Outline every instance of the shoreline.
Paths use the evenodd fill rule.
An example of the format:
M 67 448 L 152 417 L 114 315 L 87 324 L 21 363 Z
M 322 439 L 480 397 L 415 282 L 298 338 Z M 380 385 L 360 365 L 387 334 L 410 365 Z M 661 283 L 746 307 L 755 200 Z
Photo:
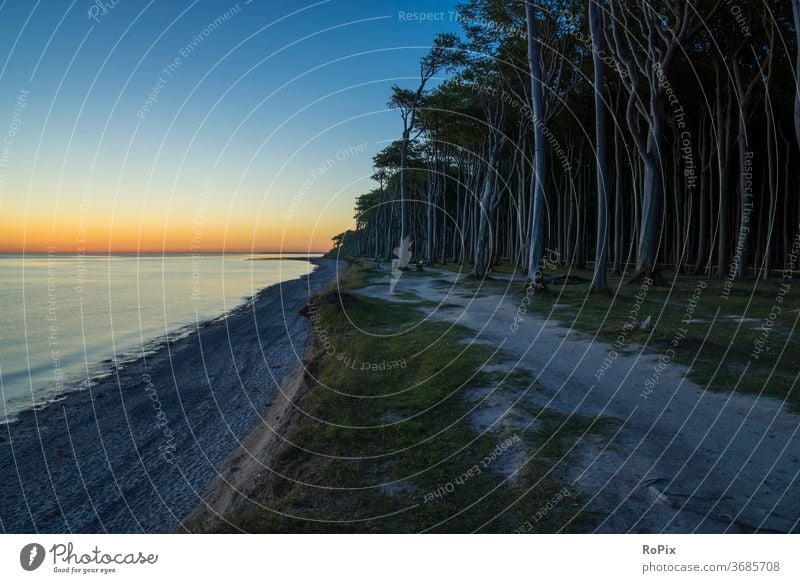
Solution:
M 167 331 L 162 328 L 144 335 L 141 329 L 136 330 L 139 340 L 122 342 L 116 353 L 104 350 L 99 355 L 84 344 L 83 348 L 75 347 L 72 352 L 60 353 L 62 357 L 73 361 L 69 371 L 64 369 L 60 387 L 52 387 L 52 379 L 31 378 L 29 370 L 11 371 L 11 375 L 19 375 L 26 379 L 24 393 L 20 394 L 6 383 L 6 411 L 0 414 L 0 443 L 2 443 L 2 428 L 7 425 L 13 425 L 18 419 L 34 410 L 42 411 L 48 407 L 62 402 L 73 394 L 83 392 L 145 357 L 149 357 L 161 350 L 168 344 L 173 344 L 216 322 L 223 320 L 240 311 L 250 308 L 259 295 L 273 286 L 287 283 L 293 279 L 287 279 L 282 282 L 272 283 L 230 299 L 227 310 L 217 311 L 207 311 L 197 319 L 193 317 L 177 323 Z M 305 254 L 296 254 L 277 257 L 242 257 L 243 262 L 268 260 L 273 261 L 302 261 L 311 264 L 311 274 L 317 268 L 315 261 L 324 257 Z M 189 253 L 179 254 L 158 254 L 158 257 L 193 256 Z M 74 260 L 74 254 L 65 254 L 57 257 Z M 111 254 L 103 257 L 124 257 L 124 254 Z M 310 274 L 292 276 L 298 280 Z M 199 254 L 203 256 L 227 255 L 222 254 Z M 4 377 L 8 380 L 9 372 L 5 371 Z M 138 254 L 144 258 L 147 254 Z
M 83 392 L 145 358 L 155 355 L 169 344 L 174 344 L 192 335 L 208 326 L 225 320 L 242 311 L 252 307 L 259 295 L 274 287 L 307 277 L 317 271 L 313 268 L 310 273 L 282 282 L 270 284 L 247 296 L 242 296 L 238 304 L 230 310 L 190 323 L 183 324 L 165 333 L 150 338 L 136 347 L 124 349 L 112 356 L 106 356 L 85 367 L 86 374 L 76 374 L 64 382 L 69 385 L 61 390 L 47 391 L 41 386 L 33 390 L 34 393 L 41 393 L 42 400 L 19 410 L 15 410 L 0 418 L 0 427 L 16 423 L 19 418 L 31 414 L 33 410 L 43 411 L 48 407 L 60 403 L 74 395 Z M 323 258 L 302 256 L 302 260 L 312 264 L 316 268 L 315 260 Z M 270 258 L 270 260 L 300 260 L 289 257 L 285 258 Z
M 259 480 L 264 472 L 272 472 L 271 465 L 279 453 L 297 412 L 296 405 L 302 399 L 309 387 L 306 381 L 306 368 L 298 364 L 284 380 L 275 399 L 270 405 L 261 422 L 257 422 L 237 447 L 220 466 L 220 471 L 202 494 L 197 505 L 182 521 L 191 531 L 210 532 L 223 525 L 236 528 L 229 520 L 239 509 L 256 504 L 252 497 L 253 480 Z M 310 356 L 309 344 L 304 355 Z
M 188 334 L 179 330 L 121 366 L 113 366 L 104 376 L 88 378 L 94 385 L 61 395 L 56 401 L 17 413 L 17 419 L 0 430 L 0 464 L 15 469 L 0 486 L 0 525 L 5 532 L 167 532 L 185 530 L 181 520 L 201 502 L 200 495 L 217 475 L 217 466 L 231 454 L 262 417 L 303 354 L 309 330 L 308 321 L 297 313 L 311 295 L 329 283 L 336 273 L 336 261 L 314 257 L 315 271 L 299 278 L 265 287 L 232 311 L 199 324 Z
M 786 398 L 713 389 L 693 381 L 687 367 L 675 361 L 661 371 L 661 388 L 643 397 L 641 389 L 660 360 L 658 351 L 644 344 L 616 358 L 599 383 L 594 377 L 612 345 L 566 323 L 533 310 L 519 320 L 520 294 L 508 293 L 512 278 L 484 288 L 460 283 L 454 271 L 429 269 L 426 274 L 401 279 L 399 295 L 392 293 L 390 272 L 376 272 L 367 260 L 341 280 L 337 292 L 320 296 L 322 327 L 332 331 L 329 344 L 348 347 L 348 357 L 366 362 L 373 354 L 413 355 L 413 364 L 399 376 L 336 359 L 318 341 L 307 361 L 310 373 L 285 389 L 299 406 L 289 408 L 289 420 L 275 416 L 272 424 L 249 437 L 239 454 L 229 459 L 229 472 L 209 496 L 209 508 L 193 525 L 200 532 L 400 533 L 404 532 L 675 533 L 797 533 L 800 499 L 792 494 L 800 457 L 797 413 L 788 409 Z

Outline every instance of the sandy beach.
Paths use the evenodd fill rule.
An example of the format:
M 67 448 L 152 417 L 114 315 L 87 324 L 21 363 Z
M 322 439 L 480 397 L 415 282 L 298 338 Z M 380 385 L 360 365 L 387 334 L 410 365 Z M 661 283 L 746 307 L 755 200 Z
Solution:
M 173 532 L 186 530 L 184 519 L 203 503 L 202 495 L 221 472 L 236 472 L 225 463 L 256 424 L 260 423 L 280 392 L 279 387 L 294 373 L 303 355 L 309 331 L 308 320 L 297 314 L 307 300 L 335 277 L 337 266 L 334 260 L 315 259 L 316 270 L 309 276 L 263 289 L 251 302 L 230 313 L 229 317 L 200 325 L 193 334 L 168 342 L 152 353 L 122 366 L 86 391 L 73 393 L 41 410 L 24 412 L 16 422 L 0 429 L 0 465 L 8 470 L 0 486 L 0 529 L 7 533 L 103 533 Z

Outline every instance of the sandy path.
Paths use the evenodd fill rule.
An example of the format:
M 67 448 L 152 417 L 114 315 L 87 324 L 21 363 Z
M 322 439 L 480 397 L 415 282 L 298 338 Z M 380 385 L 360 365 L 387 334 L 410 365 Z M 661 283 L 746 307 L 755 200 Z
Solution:
M 181 520 L 201 502 L 201 494 L 224 467 L 229 456 L 252 430 L 275 400 L 280 385 L 302 357 L 309 331 L 308 319 L 297 314 L 312 295 L 335 277 L 336 261 L 314 260 L 318 267 L 311 275 L 262 290 L 251 305 L 240 308 L 225 319 L 206 324 L 187 337 L 169 343 L 156 352 L 123 367 L 88 391 L 71 394 L 63 401 L 21 416 L 18 422 L 0 429 L 0 465 L 4 472 L 0 485 L 0 532 L 160 532 L 181 529 Z
M 512 327 L 522 298 L 516 293 L 506 295 L 483 288 L 476 294 L 446 285 L 454 282 L 457 275 L 445 271 L 433 277 L 401 277 L 397 290 L 413 290 L 422 298 L 454 306 L 443 310 L 430 310 L 428 318 L 458 322 L 474 331 L 473 341 L 499 346 L 516 361 L 512 366 L 529 372 L 538 380 L 535 388 L 526 391 L 515 407 L 519 394 L 496 390 L 473 418 L 479 430 L 511 424 L 518 428 L 527 415 L 520 408 L 526 403 L 565 415 L 604 416 L 617 420 L 621 426 L 606 438 L 586 436 L 558 463 L 568 480 L 589 499 L 586 509 L 594 519 L 594 529 L 599 532 L 747 532 L 760 531 L 799 532 L 800 522 L 800 416 L 787 412 L 777 399 L 738 394 L 710 392 L 684 378 L 686 369 L 673 363 L 664 368 L 647 399 L 642 395 L 647 378 L 652 378 L 659 356 L 640 352 L 639 347 L 631 346 L 598 376 L 611 347 L 528 311 L 515 331 Z M 371 286 L 364 293 L 390 300 L 388 283 Z M 520 426 L 534 428 L 530 419 Z

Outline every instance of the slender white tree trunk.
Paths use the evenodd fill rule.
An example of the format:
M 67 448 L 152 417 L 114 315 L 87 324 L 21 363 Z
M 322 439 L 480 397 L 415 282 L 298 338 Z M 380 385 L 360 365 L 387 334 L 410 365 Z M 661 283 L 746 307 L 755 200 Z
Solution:
M 606 271 L 608 238 L 607 232 L 608 228 L 607 161 L 606 118 L 605 104 L 603 98 L 603 85 L 604 81 L 603 64 L 600 53 L 603 49 L 602 16 L 597 5 L 597 0 L 590 0 L 589 7 L 589 21 L 592 40 L 595 46 L 593 54 L 596 130 L 597 233 L 594 272 L 591 286 L 593 290 L 605 289 L 607 285 Z
M 475 251 L 475 263 L 472 273 L 473 277 L 483 278 L 487 273 L 494 246 L 490 242 L 494 240 L 492 233 L 492 220 L 497 207 L 499 196 L 497 181 L 500 159 L 507 143 L 507 136 L 500 135 L 492 140 L 489 156 L 489 165 L 484 180 L 483 190 L 480 201 L 480 216 Z
M 800 0 L 793 0 L 792 4 L 793 8 L 794 25 L 796 36 L 796 62 L 794 74 L 795 83 L 796 87 L 795 94 L 794 122 L 797 142 L 800 147 Z
M 528 259 L 528 276 L 535 284 L 539 284 L 541 273 L 541 263 L 544 252 L 545 217 L 544 186 L 546 175 L 545 152 L 545 141 L 543 127 L 543 113 L 542 76 L 540 64 L 540 49 L 536 23 L 535 9 L 532 0 L 527 0 L 525 4 L 528 39 L 528 58 L 531 77 L 531 100 L 534 128 L 534 173 L 532 177 L 532 191 L 533 195 L 530 251 Z

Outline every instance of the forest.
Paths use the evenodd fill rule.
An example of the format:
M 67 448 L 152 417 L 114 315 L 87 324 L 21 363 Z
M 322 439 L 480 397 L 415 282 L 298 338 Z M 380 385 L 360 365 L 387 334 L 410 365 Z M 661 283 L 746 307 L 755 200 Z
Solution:
M 609 272 L 630 281 L 645 279 L 664 282 L 664 273 L 690 273 L 729 280 L 766 279 L 796 265 L 800 219 L 798 158 L 800 139 L 800 50 L 800 0 L 580 0 L 470 0 L 458 6 L 462 34 L 439 34 L 419 64 L 419 80 L 409 87 L 394 85 L 387 105 L 399 113 L 398 138 L 374 157 L 374 188 L 356 198 L 355 228 L 335 237 L 336 253 L 385 261 L 463 264 L 473 277 L 484 278 L 502 262 L 509 263 L 533 285 L 542 286 L 547 269 L 587 269 L 592 275 L 591 290 L 607 289 Z

